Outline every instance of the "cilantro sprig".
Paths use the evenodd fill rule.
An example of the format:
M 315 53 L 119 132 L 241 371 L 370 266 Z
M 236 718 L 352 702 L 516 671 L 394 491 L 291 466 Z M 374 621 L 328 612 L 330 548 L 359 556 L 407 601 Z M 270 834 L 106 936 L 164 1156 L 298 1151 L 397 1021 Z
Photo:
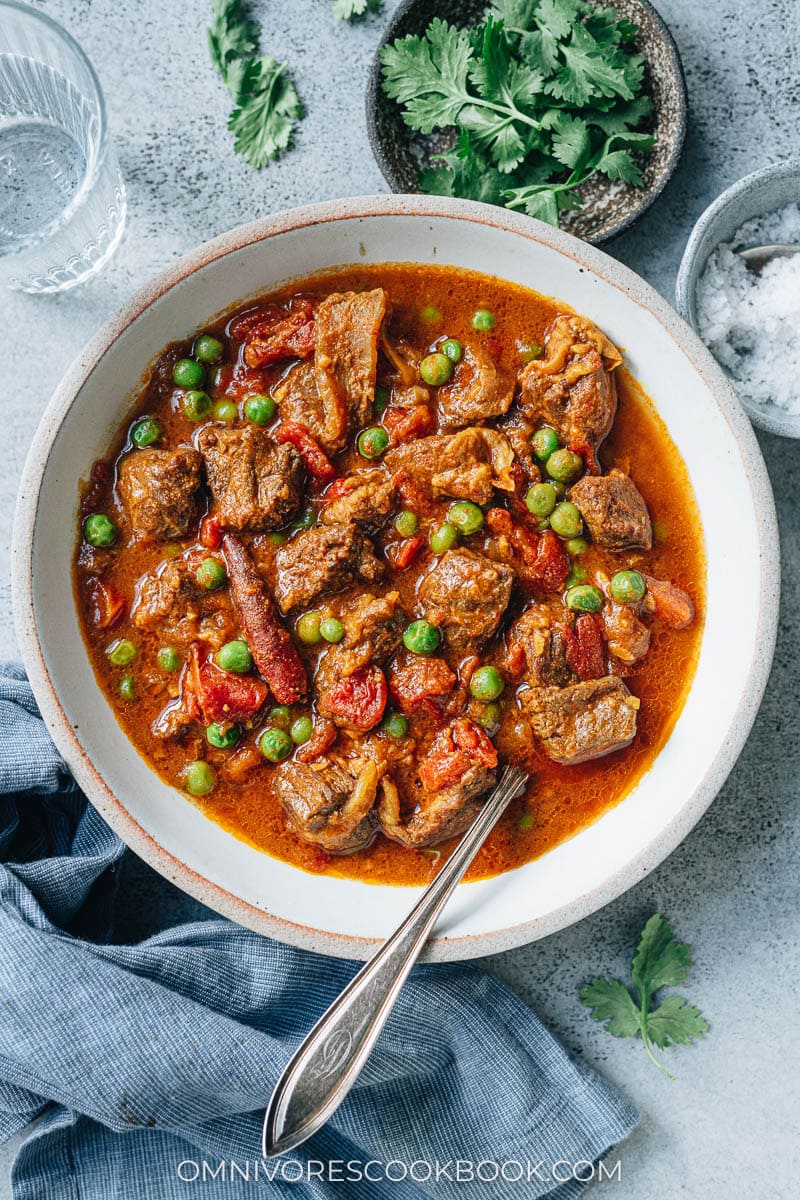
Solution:
M 560 212 L 581 206 L 580 186 L 597 173 L 639 187 L 644 181 L 636 155 L 652 150 L 654 137 L 641 128 L 652 112 L 652 102 L 643 92 L 644 61 L 629 48 L 637 29 L 610 8 L 597 8 L 585 0 L 495 0 L 481 25 L 462 30 L 436 17 L 422 36 L 407 35 L 382 50 L 382 87 L 403 108 L 403 121 L 423 136 L 455 127 L 454 147 L 419 175 L 423 191 L 500 203 L 558 225 Z
M 679 996 L 672 994 L 654 1007 L 655 994 L 663 988 L 676 986 L 686 980 L 691 963 L 691 946 L 675 939 L 671 927 L 663 916 L 655 913 L 644 926 L 632 960 L 631 971 L 632 989 L 620 980 L 598 976 L 582 986 L 579 993 L 582 1003 L 591 1010 L 591 1014 L 614 1037 L 640 1037 L 647 1053 L 658 1069 L 671 1079 L 675 1078 L 654 1055 L 653 1045 L 661 1049 L 678 1044 L 690 1044 L 708 1031 L 708 1023 L 698 1009 Z
M 261 168 L 281 154 L 289 145 L 295 124 L 304 114 L 303 106 L 287 70 L 287 63 L 279 64 L 271 56 L 258 53 L 260 29 L 257 23 L 249 19 L 243 0 L 212 0 L 208 41 L 210 57 L 235 102 L 227 127 L 234 135 L 234 148 L 252 167 Z
M 382 0 L 333 0 L 333 11 L 335 16 L 341 19 L 350 21 L 359 19 L 367 14 L 379 11 L 382 6 Z

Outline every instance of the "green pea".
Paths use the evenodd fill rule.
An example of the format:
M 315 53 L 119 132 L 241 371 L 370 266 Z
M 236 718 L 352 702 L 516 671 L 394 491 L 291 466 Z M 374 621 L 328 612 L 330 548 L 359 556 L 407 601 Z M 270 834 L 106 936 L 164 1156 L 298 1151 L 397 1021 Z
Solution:
M 454 363 L 460 362 L 463 354 L 463 348 L 461 343 L 457 340 L 452 338 L 446 340 L 441 346 L 441 352 Z
M 573 611 L 592 613 L 599 611 L 603 602 L 603 594 L 596 586 L 584 584 L 579 584 L 568 589 L 566 596 L 566 604 Z
M 313 508 L 308 507 L 304 509 L 293 523 L 292 528 L 299 530 L 311 528 L 315 524 L 316 518 L 316 514 Z
M 174 364 L 172 375 L 173 381 L 179 388 L 196 389 L 201 388 L 205 377 L 205 370 L 202 364 L 191 358 L 181 358 Z
M 362 457 L 369 459 L 375 459 L 381 456 L 387 448 L 389 443 L 389 435 L 381 426 L 374 426 L 360 432 L 357 441 L 358 450 Z
M 578 563 L 574 563 L 565 582 L 567 589 L 584 581 L 587 577 L 587 569 Z
M 418 519 L 416 514 L 409 510 L 403 510 L 397 516 L 394 523 L 397 531 L 401 536 L 406 537 L 412 536 L 416 533 L 418 526 Z
M 288 705 L 274 705 L 269 712 L 267 718 L 269 724 L 278 728 L 285 730 L 289 728 L 291 721 L 291 713 Z
M 211 723 L 206 730 L 206 737 L 209 744 L 218 749 L 229 749 L 236 745 L 240 739 L 240 728 L 236 725 L 231 725 L 227 726 L 219 723 Z
M 118 534 L 117 528 L 113 521 L 103 514 L 92 514 L 86 518 L 83 528 L 84 537 L 88 543 L 97 548 L 108 548 L 116 541 Z
M 528 491 L 525 497 L 525 503 L 528 510 L 532 515 L 541 518 L 549 517 L 555 508 L 557 499 L 555 490 L 551 483 L 540 483 L 532 486 Z
M 208 375 L 208 384 L 215 389 L 221 388 L 226 378 L 226 368 L 220 365 L 212 367 Z
M 584 554 L 588 549 L 588 543 L 583 537 L 575 537 L 569 539 L 566 543 L 566 548 L 569 554 L 574 557 L 578 557 Z
M 553 452 L 546 461 L 546 469 L 551 478 L 563 483 L 569 483 L 578 476 L 583 467 L 583 460 L 580 455 L 563 447 Z
M 386 387 L 379 385 L 375 387 L 374 400 L 374 412 L 379 415 L 383 413 L 389 404 L 389 392 Z
M 185 773 L 185 788 L 191 795 L 202 796 L 207 794 L 214 788 L 216 781 L 216 774 L 213 768 L 203 760 L 196 760 L 187 766 Z
M 409 721 L 403 714 L 396 712 L 386 714 L 381 723 L 381 728 L 383 732 L 392 737 L 399 739 L 405 737 L 409 731 Z
M 320 620 L 319 631 L 323 639 L 330 643 L 337 643 L 341 641 L 345 634 L 344 626 L 341 621 L 333 617 L 327 617 Z
M 210 334 L 202 334 L 196 339 L 193 350 L 194 357 L 202 363 L 212 365 L 218 363 L 222 358 L 224 351 L 224 343 Z
M 291 737 L 286 731 L 275 728 L 267 728 L 261 736 L 258 743 L 261 754 L 270 762 L 278 762 L 284 759 L 291 753 L 293 745 Z
M 523 362 L 528 363 L 541 357 L 543 352 L 543 348 L 539 343 L 532 342 L 523 344 L 519 348 L 520 356 Z
M 437 628 L 424 619 L 420 619 L 413 622 L 408 626 L 403 635 L 403 643 L 410 652 L 422 655 L 430 655 L 434 653 L 440 644 L 440 635 Z
M 163 671 L 170 672 L 176 671 L 181 666 L 181 659 L 179 654 L 175 648 L 170 646 L 164 646 L 159 649 L 157 656 L 157 661 L 159 666 Z
M 434 352 L 423 358 L 419 366 L 420 375 L 424 383 L 436 387 L 441 386 L 451 379 L 453 372 L 453 362 L 448 356 L 440 352 Z
M 135 684 L 133 675 L 127 674 L 119 681 L 119 693 L 122 698 L 127 701 L 134 701 L 136 693 Z
M 247 419 L 257 425 L 265 425 L 273 420 L 277 407 L 274 398 L 270 395 L 258 393 L 250 396 L 244 403 L 244 414 Z
M 195 574 L 198 585 L 205 590 L 211 591 L 219 588 L 225 583 L 227 576 L 225 567 L 216 559 L 212 557 L 207 557 L 202 561 Z
M 209 414 L 213 405 L 210 396 L 203 390 L 190 390 L 183 394 L 181 401 L 182 410 L 187 419 L 195 423 L 200 421 Z
M 502 694 L 505 685 L 501 673 L 493 666 L 484 666 L 478 668 L 473 674 L 470 680 L 470 693 L 476 699 L 483 701 L 494 701 Z
M 488 733 L 492 734 L 497 731 L 501 723 L 502 715 L 502 710 L 500 704 L 494 701 L 485 704 L 481 714 L 478 719 L 479 723 Z
M 518 822 L 518 827 L 520 830 L 525 832 L 531 830 L 534 826 L 534 816 L 530 813 L 524 813 L 520 818 Z
M 132 440 L 137 447 L 142 448 L 148 447 L 154 443 L 161 437 L 162 431 L 161 426 L 157 420 L 151 417 L 146 417 L 136 422 L 133 427 L 131 434 Z
M 297 718 L 292 724 L 290 730 L 290 735 L 293 742 L 298 745 L 306 743 L 312 737 L 313 727 L 313 722 L 310 716 L 304 715 Z
M 442 316 L 441 310 L 433 304 L 429 304 L 422 307 L 420 311 L 420 319 L 428 324 L 438 322 Z
M 582 522 L 579 510 L 570 502 L 566 501 L 558 504 L 550 515 L 550 527 L 560 536 L 566 538 L 573 538 L 579 536 L 582 531 Z
M 486 309 L 479 309 L 472 315 L 471 324 L 475 330 L 481 332 L 486 332 L 492 330 L 495 325 L 495 318 L 493 313 Z
M 222 421 L 228 423 L 235 421 L 238 417 L 239 413 L 236 404 L 229 400 L 221 399 L 214 404 L 213 413 L 215 420 Z
M 107 651 L 107 655 L 111 663 L 116 666 L 126 666 L 130 664 L 135 660 L 137 653 L 136 647 L 133 642 L 127 639 L 119 639 L 110 646 Z
M 534 433 L 531 442 L 532 449 L 535 456 L 538 460 L 544 462 L 559 448 L 559 439 L 555 430 L 549 427 L 542 427 Z
M 613 599 L 622 604 L 634 604 L 642 600 L 646 592 L 646 584 L 644 578 L 639 572 L 632 570 L 624 570 L 615 574 L 611 579 L 610 588 Z
M 279 547 L 285 544 L 287 540 L 286 534 L 277 531 L 273 531 L 265 535 L 267 541 L 274 546 Z
M 302 615 L 297 622 L 296 627 L 296 631 L 300 641 L 307 645 L 316 645 L 322 640 L 321 625 L 321 614 L 317 611 L 312 611 Z
M 480 530 L 484 523 L 484 514 L 478 505 L 470 501 L 461 501 L 452 505 L 447 514 L 447 523 L 455 527 L 463 535 L 468 536 Z
M 441 554 L 455 546 L 458 541 L 458 530 L 452 524 L 444 523 L 431 535 L 429 543 L 431 550 L 434 554 Z
M 247 643 L 243 640 L 237 639 L 223 645 L 215 654 L 215 661 L 220 668 L 231 673 L 244 674 L 250 671 L 253 666 L 253 659 Z

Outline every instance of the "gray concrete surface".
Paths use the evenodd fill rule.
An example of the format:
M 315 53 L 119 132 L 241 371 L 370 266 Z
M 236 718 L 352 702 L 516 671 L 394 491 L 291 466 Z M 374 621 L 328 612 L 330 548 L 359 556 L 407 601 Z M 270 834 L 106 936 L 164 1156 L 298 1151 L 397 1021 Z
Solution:
M 609 1076 L 642 1109 L 642 1125 L 621 1150 L 622 1181 L 602 1186 L 618 1200 L 685 1197 L 691 1200 L 787 1200 L 800 1192 L 800 1091 L 796 1037 L 798 994 L 798 784 L 800 780 L 797 697 L 800 692 L 800 446 L 765 436 L 762 445 L 774 484 L 783 540 L 783 610 L 776 659 L 766 698 L 751 738 L 734 772 L 704 820 L 668 861 L 628 894 L 581 924 L 539 943 L 486 962 L 534 1007 L 566 1045 Z M 265 26 L 267 48 L 290 61 L 308 110 L 291 155 L 257 175 L 234 155 L 224 127 L 228 101 L 206 58 L 207 5 L 199 0 L 54 0 L 42 6 L 80 40 L 100 72 L 129 193 L 130 217 L 125 243 L 100 279 L 61 298 L 1 297 L 5 346 L 2 390 L 4 467 L 0 475 L 0 653 L 16 652 L 10 614 L 7 545 L 17 480 L 32 432 L 62 369 L 107 316 L 156 270 L 198 242 L 253 217 L 311 200 L 386 190 L 369 151 L 362 114 L 364 82 L 385 15 L 352 29 L 333 20 L 327 0 L 255 1 L 254 10 Z M 795 0 L 658 0 L 682 53 L 690 92 L 691 122 L 687 148 L 675 180 L 648 215 L 610 250 L 671 298 L 679 258 L 693 221 L 725 185 L 765 163 L 800 152 L 800 7 Z M 577 1003 L 576 985 L 591 972 L 622 973 L 641 922 L 656 909 L 668 914 L 679 934 L 695 945 L 696 963 L 684 992 L 707 1014 L 713 1028 L 703 1044 L 667 1053 L 678 1080 L 663 1079 L 633 1042 L 610 1039 Z M 134 940 L 155 930 L 168 914 L 183 920 L 199 908 L 131 857 L 126 866 L 120 905 L 120 935 Z M 731 603 L 735 605 L 735 575 L 732 563 Z

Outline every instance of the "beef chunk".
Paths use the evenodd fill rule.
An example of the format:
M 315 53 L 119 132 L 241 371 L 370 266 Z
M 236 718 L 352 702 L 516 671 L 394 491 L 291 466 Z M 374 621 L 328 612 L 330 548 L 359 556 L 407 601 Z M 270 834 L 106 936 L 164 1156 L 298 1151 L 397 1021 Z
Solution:
M 437 398 L 439 407 L 440 423 L 444 426 L 459 428 L 505 414 L 510 407 L 513 398 L 514 384 L 500 372 L 492 359 L 481 348 L 466 346 L 461 363 L 456 368 L 452 382 L 439 390 Z
M 560 314 L 553 321 L 546 335 L 546 357 L 530 362 L 521 373 L 519 405 L 524 414 L 532 420 L 542 421 L 556 428 L 567 445 L 585 454 L 591 470 L 595 469 L 594 451 L 610 431 L 616 411 L 617 395 L 613 372 L 622 361 L 619 351 L 592 322 L 580 316 Z
M 379 337 L 387 306 L 387 297 L 382 288 L 364 292 L 335 293 L 326 297 L 319 306 L 316 322 L 316 344 L 314 364 L 317 389 L 323 405 L 332 410 L 338 408 L 345 416 L 340 445 L 345 439 L 347 430 L 360 427 L 368 423 L 372 413 Z
M 375 762 L 367 762 L 356 776 L 345 765 L 328 758 L 321 758 L 312 763 L 287 760 L 276 767 L 272 775 L 274 790 L 285 811 L 293 828 L 303 840 L 316 844 L 333 853 L 347 853 L 360 849 L 370 841 L 377 829 L 371 813 L 377 793 L 378 771 Z
M 336 481 L 326 493 L 324 506 L 319 519 L 325 524 L 347 524 L 352 522 L 362 526 L 376 528 L 382 524 L 393 508 L 396 492 L 394 481 L 386 476 L 382 470 L 376 469 Z
M 371 664 L 380 666 L 390 658 L 400 645 L 407 618 L 400 604 L 399 592 L 393 591 L 382 597 L 367 593 L 350 600 L 339 615 L 346 632 L 341 642 L 330 647 L 321 658 L 317 670 L 316 683 L 319 693 L 328 691 L 338 679 L 347 678 L 360 668 Z
M 493 561 L 467 549 L 449 550 L 439 558 L 431 571 L 422 581 L 418 594 L 427 619 L 442 630 L 450 646 L 459 651 L 472 649 L 474 644 L 487 640 L 496 632 L 510 599 L 514 572 L 505 564 Z
M 294 515 L 300 505 L 302 478 L 301 462 L 296 450 L 288 444 L 276 444 L 264 429 L 251 425 L 234 428 L 226 428 L 213 425 L 205 428 L 199 436 L 198 443 L 203 456 L 216 514 L 225 528 L 239 532 L 262 532 L 278 528 Z
M 135 537 L 150 540 L 166 540 L 188 536 L 197 520 L 196 494 L 200 483 L 201 458 L 197 451 L 188 447 L 179 447 L 174 450 L 149 449 L 137 450 L 125 457 L 119 468 L 119 492 Z
M 615 468 L 605 476 L 585 476 L 569 490 L 569 498 L 578 508 L 595 543 L 605 548 L 617 550 L 632 548 L 648 550 L 652 547 L 652 530 L 650 518 L 644 500 L 629 476 Z
M 486 505 L 491 500 L 494 487 L 509 492 L 515 487 L 511 470 L 514 459 L 512 447 L 505 437 L 494 430 L 481 428 L 469 428 L 455 434 L 441 434 L 415 440 L 397 447 L 386 455 L 385 462 L 390 472 L 405 472 L 431 499 L 446 496 Z
M 293 422 L 303 426 L 327 452 L 334 452 L 342 447 L 347 433 L 347 412 L 337 399 L 334 403 L 329 393 L 324 399 L 318 390 L 315 367 L 312 360 L 296 364 L 274 388 L 272 394 L 279 405 L 282 420 Z
M 382 792 L 377 811 L 382 830 L 387 837 L 412 847 L 428 846 L 459 835 L 467 828 L 479 810 L 481 798 L 494 782 L 497 754 L 493 745 L 482 729 L 466 718 L 459 718 L 436 735 L 419 769 L 419 780 L 422 785 L 418 808 L 405 819 L 401 816 L 399 794 L 393 780 L 387 776 L 382 780 Z
M 190 609 L 197 616 L 198 609 L 199 589 L 184 560 L 179 559 L 166 562 L 153 571 L 142 576 L 137 583 L 131 614 L 132 622 L 139 628 L 145 629 L 162 623 L 177 610 L 177 615 L 185 615 Z
M 641 659 L 648 651 L 650 640 L 650 630 L 640 619 L 635 610 L 635 606 L 618 604 L 608 599 L 602 610 L 602 617 L 605 627 L 609 653 L 620 661 L 631 665 Z
M 630 694 L 621 679 L 615 676 L 606 676 L 600 679 L 577 683 L 563 688 L 539 687 L 526 690 L 520 694 L 520 701 L 547 753 L 554 761 L 567 765 L 573 765 L 601 757 L 630 745 L 635 735 L 639 700 Z
M 573 676 L 567 661 L 568 644 L 565 629 L 567 615 L 560 601 L 556 603 L 536 603 L 526 610 L 514 624 L 512 632 L 513 639 L 524 651 L 527 668 L 526 679 L 532 686 L 544 685 L 562 687 L 572 682 Z
M 277 552 L 276 559 L 277 576 L 276 595 L 280 609 L 285 613 L 294 608 L 306 606 L 324 592 L 337 592 L 358 581 L 373 583 L 381 579 L 384 571 L 383 564 L 376 558 L 369 538 L 354 524 L 344 525 L 321 525 L 298 534 Z

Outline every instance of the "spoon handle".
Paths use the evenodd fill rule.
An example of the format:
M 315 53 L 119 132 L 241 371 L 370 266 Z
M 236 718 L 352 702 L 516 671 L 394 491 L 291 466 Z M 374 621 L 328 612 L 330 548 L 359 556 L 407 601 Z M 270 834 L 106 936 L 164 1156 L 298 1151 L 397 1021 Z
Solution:
M 265 1158 L 282 1154 L 302 1143 L 326 1122 L 346 1096 L 365 1063 L 403 985 L 439 915 L 486 837 L 511 801 L 522 789 L 528 777 L 518 768 L 506 767 L 498 784 L 449 858 L 393 935 L 361 969 L 315 1025 L 292 1058 L 275 1087 L 264 1118 L 263 1151 Z

